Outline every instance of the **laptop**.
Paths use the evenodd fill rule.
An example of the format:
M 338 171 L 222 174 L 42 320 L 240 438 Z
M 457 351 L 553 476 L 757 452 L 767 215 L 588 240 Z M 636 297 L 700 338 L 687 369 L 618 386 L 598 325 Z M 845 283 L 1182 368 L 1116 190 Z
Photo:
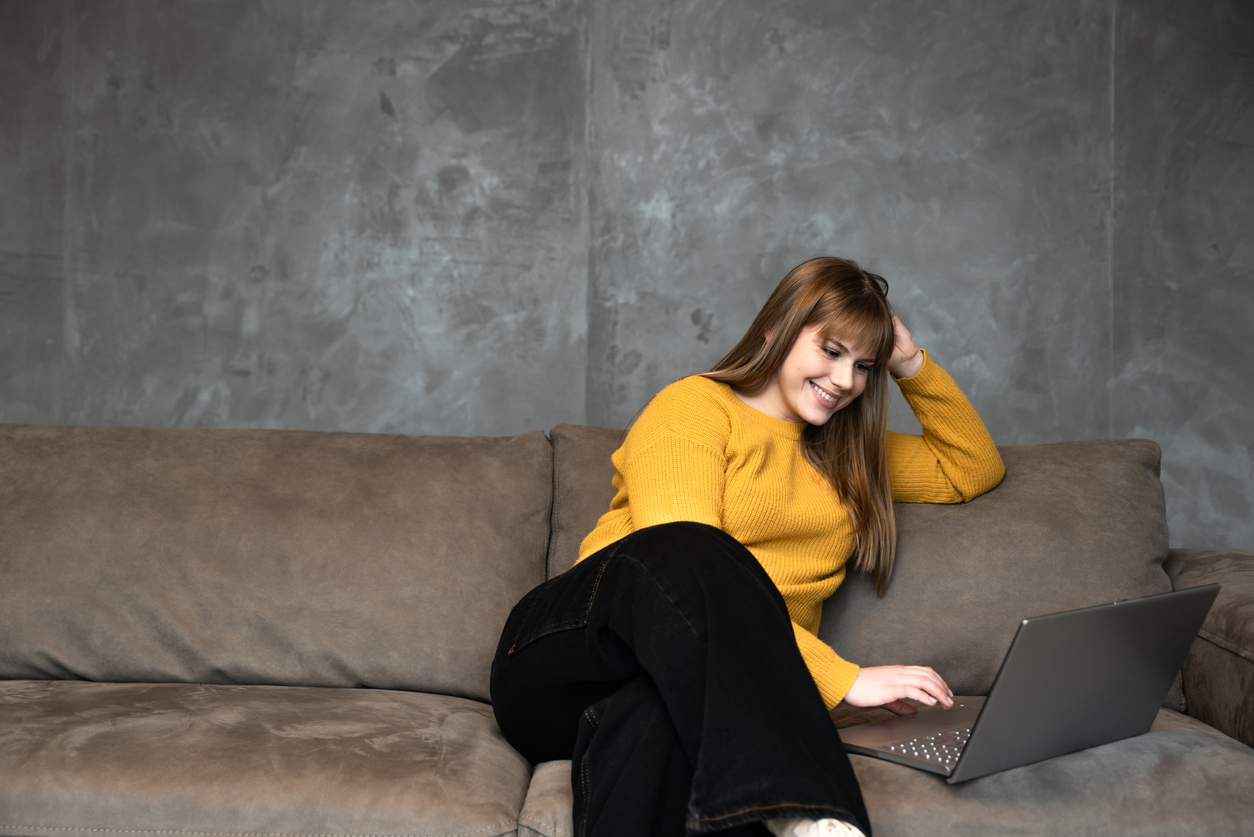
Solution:
M 1219 591 L 1218 583 L 1205 586 L 1025 619 L 1020 624 L 987 698 L 964 698 L 948 710 L 932 706 L 917 713 L 838 730 L 848 752 L 872 756 L 946 776 L 949 783 L 956 783 L 1145 733 L 1149 728 Z

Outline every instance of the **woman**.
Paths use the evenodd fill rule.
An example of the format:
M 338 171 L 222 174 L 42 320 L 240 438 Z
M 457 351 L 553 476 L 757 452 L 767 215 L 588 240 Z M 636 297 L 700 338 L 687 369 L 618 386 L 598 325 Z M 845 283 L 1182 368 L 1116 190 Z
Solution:
M 846 562 L 873 576 L 880 595 L 887 588 L 896 544 L 892 502 L 964 502 L 994 487 L 1005 473 L 996 449 L 974 410 L 946 373 L 929 360 L 887 305 L 887 282 L 846 260 L 827 257 L 803 262 L 782 280 L 739 343 L 710 372 L 668 385 L 646 406 L 613 456 L 616 497 L 580 550 L 577 565 L 527 594 L 510 615 L 493 667 L 492 694 L 496 717 L 507 739 L 532 763 L 571 757 L 577 835 L 673 835 L 720 831 L 732 835 L 763 835 L 871 834 L 860 791 L 827 710 L 841 702 L 913 713 L 905 697 L 948 708 L 953 694 L 933 669 L 913 666 L 862 667 L 841 658 L 816 636 L 822 603 L 844 579 Z M 886 432 L 887 374 L 892 373 L 923 426 L 922 437 Z

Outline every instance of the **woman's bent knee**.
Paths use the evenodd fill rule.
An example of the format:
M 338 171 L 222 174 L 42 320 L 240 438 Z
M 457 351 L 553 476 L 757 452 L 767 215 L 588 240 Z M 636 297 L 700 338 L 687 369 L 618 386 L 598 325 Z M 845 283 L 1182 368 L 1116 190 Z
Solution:
M 766 571 L 748 549 L 731 536 L 716 527 L 697 522 L 679 521 L 645 528 L 627 536 L 617 544 L 616 557 L 630 559 L 640 564 L 657 580 L 668 579 L 673 583 L 686 587 L 691 584 L 702 589 L 719 591 L 723 594 L 713 598 L 747 603 L 760 596 L 765 604 L 787 612 L 782 598 Z
M 728 554 L 742 562 L 746 559 L 756 567 L 757 562 L 745 547 L 725 532 L 711 525 L 690 521 L 676 521 L 643 528 L 625 537 L 620 543 L 616 552 L 626 553 L 638 558 L 656 556 L 663 558 L 675 557 L 698 563 L 726 564 Z
M 643 528 L 624 538 L 618 551 L 638 557 L 656 556 L 681 558 L 692 564 L 699 565 L 707 564 L 714 567 L 726 569 L 729 560 L 766 574 L 750 551 L 732 536 L 714 526 L 693 521 L 678 521 Z

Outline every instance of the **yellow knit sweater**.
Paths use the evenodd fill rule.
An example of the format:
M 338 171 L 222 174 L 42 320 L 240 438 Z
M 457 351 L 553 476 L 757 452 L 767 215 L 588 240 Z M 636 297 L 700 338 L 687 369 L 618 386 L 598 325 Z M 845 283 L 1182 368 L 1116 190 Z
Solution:
M 829 709 L 841 701 L 858 675 L 860 667 L 843 659 L 817 637 L 823 601 L 841 584 L 855 543 L 850 518 L 832 488 L 803 456 L 799 442 L 804 425 L 769 417 L 740 400 L 728 385 L 694 375 L 666 387 L 649 403 L 612 457 L 616 494 L 610 508 L 580 546 L 579 561 L 639 528 L 673 521 L 694 521 L 716 526 L 744 544 L 768 572 L 786 602 L 801 653 Z M 913 378 L 896 380 L 923 428 L 923 436 L 888 433 L 887 454 L 893 498 L 896 502 L 954 503 L 967 501 L 997 486 L 1005 472 L 1000 457 L 978 414 L 948 374 L 928 359 Z

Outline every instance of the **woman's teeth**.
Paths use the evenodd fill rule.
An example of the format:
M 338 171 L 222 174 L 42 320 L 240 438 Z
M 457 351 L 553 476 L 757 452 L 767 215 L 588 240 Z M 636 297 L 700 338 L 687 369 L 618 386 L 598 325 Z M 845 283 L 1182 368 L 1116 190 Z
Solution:
M 834 405 L 837 403 L 838 399 L 832 396 L 812 382 L 811 385 L 816 393 L 823 402 L 829 405 Z

